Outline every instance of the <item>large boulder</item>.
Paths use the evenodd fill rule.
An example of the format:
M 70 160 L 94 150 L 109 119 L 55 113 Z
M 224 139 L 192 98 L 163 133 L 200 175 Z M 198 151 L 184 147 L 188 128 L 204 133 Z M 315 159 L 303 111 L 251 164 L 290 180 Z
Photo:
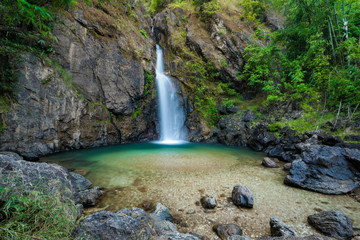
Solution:
M 65 168 L 55 164 L 51 164 L 40 162 L 31 162 L 23 160 L 20 156 L 14 153 L 0 153 L 0 175 L 1 173 L 0 183 L 3 187 L 7 187 L 16 190 L 14 191 L 37 190 L 47 194 L 57 195 L 60 199 L 64 200 L 69 199 L 73 200 L 75 204 L 86 204 L 90 201 L 94 203 L 103 193 L 98 187 L 92 188 L 92 183 L 79 174 L 71 173 Z M 88 192 L 97 193 L 94 195 L 88 197 Z
M 107 211 L 98 212 L 87 217 L 82 221 L 80 223 L 74 232 L 74 236 L 83 239 L 100 239 L 105 240 L 128 239 L 150 239 L 150 237 L 157 235 L 154 229 L 153 223 L 149 217 L 144 210 L 140 209 L 123 209 L 115 213 Z
M 82 220 L 74 231 L 73 236 L 77 238 L 86 239 L 119 240 L 125 239 L 134 240 L 148 240 L 152 239 L 165 240 L 169 239 L 178 240 L 186 239 L 189 240 L 200 240 L 200 238 L 195 235 L 178 232 L 177 228 L 171 222 L 157 218 L 155 219 L 143 210 L 138 208 L 128 209 L 125 208 L 115 213 L 107 211 L 98 212 L 91 215 Z
M 153 217 L 151 218 L 156 218 L 160 220 L 173 221 L 173 218 L 170 213 L 169 209 L 160 203 L 156 203 L 155 207 L 153 211 L 153 212 L 149 215 Z
M 235 185 L 232 191 L 232 200 L 234 204 L 234 205 L 247 208 L 253 208 L 254 202 L 253 193 L 245 186 L 239 185 Z
M 345 194 L 355 189 L 359 184 L 356 179 L 356 177 L 359 173 L 360 151 L 355 149 L 346 149 L 335 147 L 316 145 L 302 145 L 298 147 L 303 151 L 301 155 L 301 159 L 293 162 L 289 173 L 284 180 L 285 184 L 327 194 Z
M 332 237 L 339 239 L 351 239 L 354 235 L 352 224 L 352 221 L 345 215 L 339 211 L 322 211 L 322 212 L 309 216 L 308 219 L 309 224 L 318 230 L 323 234 L 327 236 Z

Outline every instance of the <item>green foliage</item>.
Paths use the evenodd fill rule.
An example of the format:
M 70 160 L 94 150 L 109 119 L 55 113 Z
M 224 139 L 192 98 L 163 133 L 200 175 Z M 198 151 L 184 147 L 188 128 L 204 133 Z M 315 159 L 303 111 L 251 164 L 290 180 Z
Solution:
M 198 1 L 201 2 L 200 9 L 200 14 L 201 18 L 205 20 L 212 17 L 216 11 L 220 10 L 221 6 L 220 8 L 219 0 L 204 1 L 200 0 Z
M 144 68 L 146 79 L 145 89 L 144 96 L 146 96 L 150 93 L 151 87 L 154 81 L 154 77 L 152 72 Z
M 132 115 L 133 119 L 136 119 L 140 113 L 140 108 L 136 108 L 133 113 Z
M 143 29 L 141 29 L 140 32 L 144 37 L 146 40 L 148 37 L 147 32 Z
M 269 45 L 264 46 L 254 45 L 246 47 L 245 54 L 246 64 L 240 78 L 248 81 L 250 85 L 258 86 L 266 93 L 268 102 L 277 102 L 294 101 L 304 106 L 313 106 L 321 102 L 331 110 L 335 110 L 340 102 L 354 108 L 360 101 L 360 45 L 358 44 L 360 24 L 359 18 L 360 3 L 350 0 L 320 0 L 315 2 L 310 0 L 300 1 L 286 0 L 287 27 L 274 34 L 265 36 L 258 32 L 257 36 L 263 37 L 263 40 L 270 39 Z M 348 20 L 349 31 L 345 30 L 344 25 Z
M 275 132 L 279 131 L 281 128 L 288 127 L 293 130 L 298 134 L 301 135 L 308 131 L 313 131 L 311 130 L 317 129 L 329 121 L 333 121 L 336 117 L 331 113 L 322 114 L 318 112 L 314 111 L 310 111 L 303 114 L 305 115 L 300 118 L 295 120 L 283 120 L 275 122 L 269 125 L 270 131 Z
M 60 200 L 59 196 L 55 195 L 47 189 L 46 183 L 39 182 L 34 186 L 32 186 L 32 190 L 23 190 L 27 187 L 21 185 L 22 180 L 18 177 L 8 177 L 8 180 L 3 177 L 2 182 L 6 181 L 5 185 L 0 185 L 0 239 L 31 239 L 35 238 L 48 239 L 69 239 L 72 231 L 75 226 L 76 212 L 76 208 L 72 200 L 68 199 L 64 199 Z
M 267 9 L 264 1 L 262 0 L 240 0 L 239 3 L 239 4 L 244 10 L 244 18 L 247 20 L 245 21 L 256 23 L 254 24 L 259 24 L 264 21 L 266 17 Z
M 51 33 L 51 23 L 54 21 L 52 15 L 60 8 L 68 7 L 76 1 L 70 0 L 4 0 L 0 2 L 0 14 L 2 21 L 0 32 L 0 91 L 2 95 L 12 96 L 15 89 L 17 76 L 12 67 L 11 61 L 19 61 L 19 56 L 25 52 L 33 52 L 42 55 L 53 51 L 48 40 L 55 39 Z

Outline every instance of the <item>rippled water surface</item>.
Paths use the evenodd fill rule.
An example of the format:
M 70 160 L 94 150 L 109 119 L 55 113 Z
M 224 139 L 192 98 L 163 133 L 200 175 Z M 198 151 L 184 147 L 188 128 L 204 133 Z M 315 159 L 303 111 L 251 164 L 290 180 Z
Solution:
M 349 216 L 352 220 L 355 228 L 360 229 L 360 203 L 347 196 L 330 196 L 290 187 L 283 184 L 283 180 L 286 175 L 282 168 L 272 169 L 261 167 L 261 162 L 264 155 L 244 149 L 227 147 L 216 145 L 188 144 L 174 145 L 164 145 L 152 143 L 141 143 L 64 153 L 46 157 L 43 161 L 54 162 L 71 169 L 85 176 L 96 185 L 105 187 L 106 195 L 95 208 L 86 210 L 89 213 L 103 209 L 113 211 L 126 207 L 128 208 L 141 206 L 144 201 L 160 202 L 168 207 L 177 220 L 180 231 L 198 233 L 213 239 L 217 239 L 211 228 L 216 223 L 236 223 L 243 228 L 245 236 L 257 237 L 270 235 L 269 220 L 270 216 L 277 216 L 296 231 L 299 236 L 303 236 L 316 233 L 306 222 L 307 216 L 322 210 L 340 210 Z M 254 194 L 254 209 L 239 209 L 230 202 L 232 187 L 237 184 L 246 185 Z M 196 203 L 203 195 L 216 196 L 218 205 L 215 211 L 205 211 Z

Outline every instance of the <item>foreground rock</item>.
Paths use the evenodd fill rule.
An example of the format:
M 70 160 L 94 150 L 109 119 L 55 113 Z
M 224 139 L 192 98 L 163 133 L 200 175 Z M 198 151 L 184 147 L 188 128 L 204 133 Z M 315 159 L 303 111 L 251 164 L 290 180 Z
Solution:
M 161 220 L 172 221 L 173 221 L 173 218 L 170 213 L 169 209 L 160 203 L 156 203 L 154 210 L 150 215 L 154 218 Z
M 87 217 L 83 220 L 73 232 L 73 236 L 82 239 L 90 239 L 115 240 L 130 239 L 135 240 L 140 239 L 144 240 L 151 239 L 169 239 L 178 240 L 182 239 L 193 240 L 200 240 L 200 238 L 190 234 L 179 233 L 174 225 L 170 221 L 155 219 L 153 218 L 143 210 L 138 208 L 128 209 L 125 208 L 115 213 L 107 211 L 98 212 Z M 157 221 L 168 223 L 168 228 L 156 229 Z
M 284 237 L 295 236 L 295 231 L 288 226 L 284 223 L 277 217 L 271 217 L 270 220 L 270 224 L 271 236 L 274 237 Z
M 332 237 L 344 239 L 351 239 L 354 235 L 352 224 L 352 221 L 345 215 L 339 211 L 325 211 L 309 216 L 308 219 L 309 224 L 314 227 L 323 234 L 327 236 Z
M 6 153 L 0 153 L 0 186 L 7 187 L 13 189 L 16 191 L 35 190 L 40 191 L 45 194 L 49 194 L 56 195 L 64 201 L 67 199 L 73 200 L 75 204 L 94 205 L 98 198 L 102 196 L 103 193 L 99 187 L 92 188 L 92 183 L 79 174 L 71 173 L 65 168 L 55 164 L 42 163 L 36 162 L 29 162 L 24 160 L 18 155 L 14 153 Z
M 241 236 L 242 234 L 242 230 L 238 225 L 234 224 L 225 224 L 221 225 L 217 225 L 213 226 L 213 229 L 218 236 L 223 240 L 226 240 L 229 239 L 232 235 L 236 240 L 235 236 Z
M 274 161 L 267 157 L 265 157 L 262 162 L 262 165 L 269 168 L 278 168 L 278 166 Z
M 347 193 L 355 189 L 360 184 L 356 181 L 356 177 L 359 176 L 360 151 L 355 149 L 350 149 L 317 145 L 306 145 L 304 144 L 297 146 L 302 150 L 301 159 L 293 162 L 289 173 L 284 180 L 285 184 L 310 190 L 327 194 L 342 194 Z
M 202 197 L 200 201 L 202 206 L 204 207 L 202 208 L 209 209 L 213 209 L 215 208 L 217 204 L 216 199 L 215 197 L 211 197 L 205 196 L 207 197 Z
M 233 188 L 232 195 L 232 199 L 233 203 L 237 206 L 249 208 L 253 208 L 254 203 L 253 194 L 246 186 L 237 185 Z

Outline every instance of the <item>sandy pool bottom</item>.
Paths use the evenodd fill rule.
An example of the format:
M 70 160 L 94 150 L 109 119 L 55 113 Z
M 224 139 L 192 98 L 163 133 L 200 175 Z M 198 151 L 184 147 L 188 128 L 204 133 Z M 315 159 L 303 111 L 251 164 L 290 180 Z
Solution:
M 175 217 L 177 225 L 182 232 L 193 232 L 207 237 L 211 239 L 218 239 L 212 230 L 212 226 L 218 223 L 236 223 L 244 230 L 244 236 L 255 238 L 270 235 L 269 220 L 273 215 L 278 217 L 296 231 L 298 236 L 306 236 L 317 232 L 307 224 L 307 216 L 325 210 L 340 210 L 351 218 L 355 229 L 360 229 L 360 203 L 347 196 L 330 196 L 290 187 L 283 184 L 286 173 L 282 168 L 273 169 L 265 168 L 261 165 L 263 154 L 254 152 L 244 149 L 212 145 L 190 144 L 171 146 L 147 143 L 124 145 L 60 154 L 47 157 L 42 161 L 55 162 L 83 174 L 96 185 L 105 187 L 106 194 L 95 208 L 86 209 L 86 215 L 101 210 L 117 211 L 122 208 L 142 207 L 144 202 L 159 202 L 168 207 L 171 213 Z M 232 187 L 238 184 L 245 185 L 254 193 L 254 209 L 249 209 L 236 208 L 230 200 Z M 199 204 L 200 197 L 205 195 L 216 196 L 218 207 L 214 210 L 206 211 Z

